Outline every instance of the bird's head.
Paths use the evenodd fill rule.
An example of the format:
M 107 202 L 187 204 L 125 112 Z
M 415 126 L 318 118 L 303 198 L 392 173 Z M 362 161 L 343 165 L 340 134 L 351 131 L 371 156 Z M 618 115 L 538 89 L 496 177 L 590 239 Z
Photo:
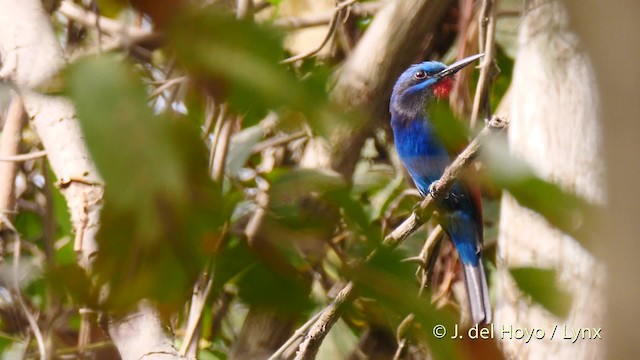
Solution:
M 484 54 L 477 54 L 461 60 L 449 66 L 440 62 L 428 61 L 413 65 L 400 75 L 393 89 L 390 104 L 391 111 L 404 116 L 412 118 L 420 114 L 425 108 L 427 101 L 434 98 L 443 98 L 448 96 L 453 84 L 453 75 L 466 66 L 472 63 L 476 60 L 484 56 Z

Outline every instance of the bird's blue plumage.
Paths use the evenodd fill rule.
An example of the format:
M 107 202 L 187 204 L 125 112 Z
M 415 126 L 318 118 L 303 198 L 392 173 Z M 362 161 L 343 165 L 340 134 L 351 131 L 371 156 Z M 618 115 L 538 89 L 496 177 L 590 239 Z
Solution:
M 391 124 L 393 130 L 395 143 L 399 156 L 421 194 L 425 196 L 429 191 L 429 187 L 440 178 L 452 159 L 451 155 L 446 147 L 439 139 L 429 119 L 426 109 L 428 105 L 434 98 L 433 88 L 441 79 L 436 74 L 448 68 L 440 62 L 424 62 L 412 66 L 401 75 L 395 84 L 390 102 Z M 481 260 L 482 226 L 481 212 L 464 183 L 458 182 L 440 204 L 440 221 L 443 228 L 452 240 L 458 252 L 465 269 L 465 276 L 470 297 L 472 317 L 475 322 L 490 321 L 490 311 L 483 267 Z M 479 299 L 471 299 L 472 295 Z

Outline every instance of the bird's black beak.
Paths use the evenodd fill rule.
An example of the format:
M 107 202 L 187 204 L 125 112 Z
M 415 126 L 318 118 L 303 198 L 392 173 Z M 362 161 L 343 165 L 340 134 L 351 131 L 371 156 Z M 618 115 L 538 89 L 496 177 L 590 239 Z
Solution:
M 452 75 L 456 73 L 466 66 L 483 57 L 485 55 L 482 53 L 473 55 L 463 59 L 449 66 L 443 70 L 438 73 L 433 76 L 440 79 L 441 79 Z

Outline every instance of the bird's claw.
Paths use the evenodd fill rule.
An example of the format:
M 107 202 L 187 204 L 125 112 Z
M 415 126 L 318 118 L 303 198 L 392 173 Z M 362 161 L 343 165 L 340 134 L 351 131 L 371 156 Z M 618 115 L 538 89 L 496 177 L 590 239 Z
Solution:
M 436 195 L 435 194 L 434 184 L 430 184 L 428 188 L 428 192 L 431 197 L 435 199 Z

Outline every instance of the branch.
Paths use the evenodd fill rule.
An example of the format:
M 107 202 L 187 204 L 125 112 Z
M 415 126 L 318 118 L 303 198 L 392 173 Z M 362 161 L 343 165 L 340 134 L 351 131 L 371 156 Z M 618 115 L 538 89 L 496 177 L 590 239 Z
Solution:
M 331 10 L 326 12 L 302 17 L 287 17 L 274 20 L 273 26 L 287 30 L 292 30 L 318 26 L 323 26 L 329 24 L 335 15 L 335 10 Z M 373 2 L 359 3 L 357 2 L 350 6 L 350 14 L 357 16 L 366 16 L 374 14 L 384 6 L 386 5 L 384 1 L 377 1 Z
M 61 3 L 59 12 L 69 19 L 90 28 L 95 28 L 99 23 L 99 33 L 106 33 L 112 38 L 103 44 L 99 41 L 97 49 L 79 52 L 72 57 L 72 61 L 86 55 L 95 53 L 108 52 L 129 48 L 136 44 L 146 44 L 152 47 L 156 47 L 161 43 L 163 36 L 161 33 L 144 29 L 140 27 L 126 25 L 121 22 L 105 17 L 99 16 L 77 5 L 70 1 L 66 0 Z
M 60 13 L 69 19 L 87 27 L 95 27 L 99 22 L 101 31 L 110 35 L 111 36 L 125 36 L 131 38 L 137 38 L 149 36 L 151 32 L 140 27 L 126 25 L 119 21 L 97 15 L 68 0 L 63 0 L 59 9 Z
M 45 342 L 45 338 L 38 324 L 37 315 L 32 314 L 31 310 L 27 305 L 23 298 L 22 291 L 20 284 L 21 275 L 20 264 L 22 239 L 14 228 L 10 230 L 14 232 L 15 239 L 14 240 L 13 267 L 13 285 L 14 287 L 12 297 L 18 304 L 29 324 L 29 326 L 36 340 L 38 350 L 40 354 L 39 358 L 42 360 L 48 359 Z M 22 102 L 18 101 L 19 105 L 21 106 Z
M 334 13 L 329 25 L 329 29 L 323 40 L 320 45 L 313 49 L 305 53 L 299 54 L 288 58 L 280 62 L 282 64 L 286 64 L 290 63 L 307 58 L 316 54 L 329 42 L 334 35 L 339 25 L 345 20 L 348 15 L 348 7 L 354 4 L 355 0 L 348 0 L 338 4 L 334 10 Z
M 46 150 L 42 150 L 24 154 L 12 155 L 0 155 L 0 162 L 20 162 L 39 159 L 46 156 L 47 154 Z
M 331 304 L 324 309 L 316 322 L 314 323 L 305 337 L 304 341 L 300 344 L 299 349 L 294 360 L 309 360 L 314 359 L 321 344 L 332 327 L 340 317 L 342 313 L 343 306 L 352 300 L 355 294 L 353 290 L 355 285 L 351 280 L 338 294 Z
M 26 121 L 23 104 L 22 100 L 19 95 L 14 95 L 7 114 L 5 123 L 2 129 L 2 136 L 0 139 L 0 159 L 5 158 L 14 158 L 18 152 L 21 140 L 22 129 Z M 14 162 L 5 162 L 0 164 L 0 213 L 3 213 L 7 218 L 11 219 L 16 207 L 15 188 L 15 180 L 18 170 L 19 164 Z M 0 221 L 0 230 L 5 227 L 4 223 Z M 4 245 L 1 252 L 4 253 Z
M 443 175 L 432 187 L 432 192 L 425 197 L 414 212 L 401 224 L 384 238 L 383 245 L 392 249 L 399 245 L 429 219 L 439 201 L 441 201 L 454 184 L 466 167 L 478 156 L 481 145 L 492 135 L 505 129 L 509 124 L 506 120 L 495 116 L 467 147 L 446 169 Z M 301 344 L 295 360 L 307 360 L 314 359 L 321 344 L 332 327 L 342 314 L 343 305 L 355 298 L 354 284 L 351 280 L 340 292 L 328 307 L 322 310 L 322 314 L 312 327 Z
M 474 99 L 470 125 L 474 128 L 480 115 L 482 109 L 486 110 L 486 116 L 488 119 L 491 110 L 488 105 L 491 82 L 494 74 L 495 58 L 496 54 L 495 41 L 496 17 L 496 5 L 495 0 L 484 0 L 479 23 L 479 31 L 480 51 L 485 53 L 480 69 L 479 77 L 476 89 L 476 95 Z

